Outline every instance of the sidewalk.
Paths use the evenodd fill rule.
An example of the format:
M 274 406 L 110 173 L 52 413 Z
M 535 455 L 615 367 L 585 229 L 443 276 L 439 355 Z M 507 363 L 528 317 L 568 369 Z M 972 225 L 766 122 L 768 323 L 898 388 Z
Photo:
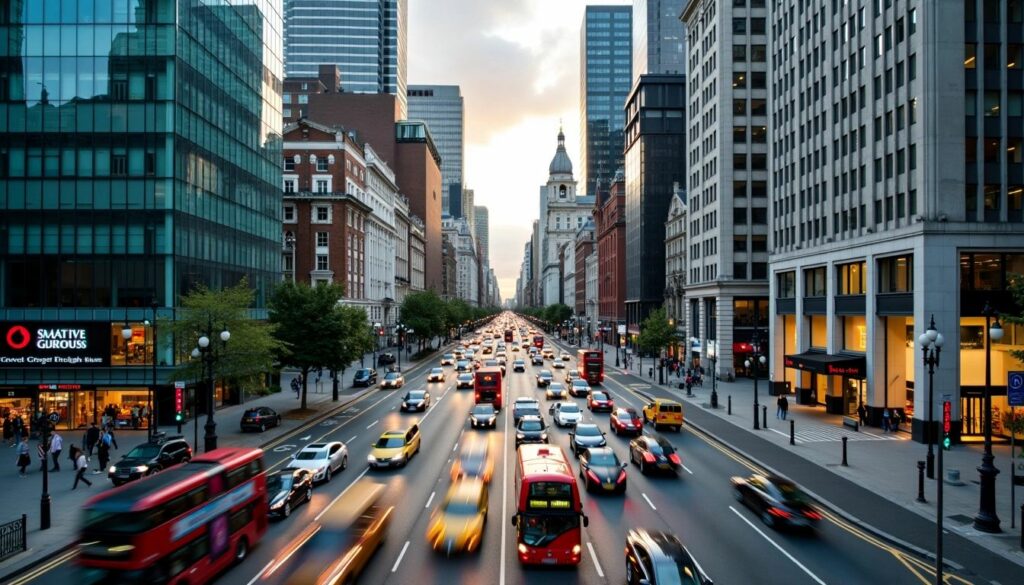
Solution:
M 15 449 L 0 446 L 0 456 L 6 455 L 9 463 L 0 465 L 0 486 L 8 502 L 20 502 L 9 507 L 7 516 L 0 516 L 0 523 L 13 520 L 23 513 L 27 514 L 28 530 L 28 549 L 0 563 L 0 583 L 29 566 L 72 545 L 77 538 L 79 510 L 90 497 L 113 487 L 105 473 L 93 474 L 99 465 L 95 452 L 86 476 L 94 486 L 80 484 L 77 490 L 71 491 L 74 475 L 73 466 L 67 454 L 73 444 L 80 445 L 83 431 L 61 431 L 65 446 L 60 459 L 61 471 L 48 473 L 51 514 L 51 529 L 40 531 L 40 498 L 42 491 L 42 474 L 36 454 L 38 441 L 30 441 L 30 451 L 33 461 L 25 478 L 19 477 Z M 220 446 L 259 447 L 287 434 L 349 402 L 374 388 L 352 388 L 352 378 L 361 364 L 357 361 L 344 371 L 344 380 L 339 380 L 339 401 L 334 403 L 330 373 L 324 370 L 319 390 L 315 382 L 315 373 L 310 374 L 307 392 L 307 412 L 299 411 L 300 401 L 290 387 L 291 381 L 299 372 L 285 371 L 281 377 L 282 391 L 216 410 L 214 414 Z M 268 406 L 283 416 L 281 425 L 260 433 L 241 433 L 239 422 L 243 411 L 256 406 Z M 134 447 L 147 441 L 146 430 L 130 431 L 119 430 L 114 432 L 119 448 L 111 452 L 111 463 L 115 463 Z M 201 451 L 206 415 L 200 415 L 197 420 L 189 420 L 182 427 L 181 433 L 197 454 Z M 158 428 L 169 436 L 178 434 L 176 425 L 164 425 Z M 403 351 L 403 370 L 418 365 L 419 361 L 407 359 Z M 366 367 L 372 367 L 374 353 L 364 355 Z M 198 431 L 198 444 L 193 440 Z
M 936 482 L 926 478 L 924 492 L 927 503 L 916 502 L 918 481 L 917 461 L 925 461 L 927 445 L 911 441 L 907 424 L 902 425 L 904 432 L 886 433 L 876 427 L 863 427 L 858 431 L 842 425 L 842 416 L 826 414 L 823 407 L 797 405 L 790 394 L 787 421 L 776 418 L 776 396 L 769 396 L 767 382 L 761 379 L 758 384 L 759 417 L 764 416 L 760 407 L 767 406 L 767 429 L 753 430 L 754 380 L 744 379 L 734 382 L 717 381 L 718 409 L 710 408 L 711 376 L 705 376 L 703 387 L 694 387 L 692 398 L 676 387 L 680 379 L 672 377 L 659 386 L 657 368 L 652 379 L 647 376 L 650 360 L 645 360 L 641 377 L 637 359 L 630 371 L 614 367 L 614 355 L 609 351 L 606 355 L 606 366 L 610 370 L 638 376 L 645 382 L 664 389 L 686 404 L 688 414 L 697 409 L 730 424 L 733 432 L 744 433 L 780 447 L 901 507 L 934 524 L 936 512 Z M 981 463 L 983 448 L 982 444 L 961 444 L 944 453 L 944 530 L 959 534 L 970 541 L 1018 564 L 1024 565 L 1024 553 L 1020 546 L 1020 505 L 1024 499 L 1024 488 L 1018 490 L 1017 509 L 1011 509 L 1010 446 L 997 444 L 993 446 L 996 467 L 1001 471 L 996 480 L 996 505 L 1003 533 L 993 535 L 973 530 L 973 518 L 978 511 L 980 486 L 976 469 Z M 842 437 L 847 437 L 847 466 L 842 466 Z M 960 471 L 960 481 L 949 482 L 946 471 Z M 794 425 L 795 445 L 790 445 L 790 420 Z M 732 414 L 727 414 L 730 397 L 732 404 Z M 731 434 L 719 438 L 729 442 Z M 1011 529 L 1011 517 L 1016 525 Z M 875 526 L 885 531 L 887 526 Z

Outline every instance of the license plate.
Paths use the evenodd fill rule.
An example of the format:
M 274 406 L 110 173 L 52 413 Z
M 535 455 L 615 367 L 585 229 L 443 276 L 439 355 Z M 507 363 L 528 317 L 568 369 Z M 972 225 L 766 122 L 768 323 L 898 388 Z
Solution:
M 541 560 L 542 565 L 543 564 L 557 564 L 557 559 L 553 558 L 545 558 Z
M 604 489 L 608 490 L 612 490 L 615 487 L 613 483 L 604 483 L 603 485 Z
M 121 471 L 117 473 L 118 478 L 119 477 L 130 477 L 130 472 L 126 471 Z

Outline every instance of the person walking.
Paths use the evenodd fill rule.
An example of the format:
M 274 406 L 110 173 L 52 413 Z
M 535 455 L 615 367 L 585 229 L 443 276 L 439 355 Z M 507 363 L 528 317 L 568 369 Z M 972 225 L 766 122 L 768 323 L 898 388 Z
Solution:
M 132 427 L 134 430 L 138 430 L 139 424 L 139 410 L 137 406 L 132 406 L 130 410 L 131 422 Z
M 882 426 L 883 432 L 888 432 L 890 429 L 890 423 L 891 417 L 889 409 L 885 408 L 882 415 L 883 419 L 883 423 Z
M 5 443 L 9 446 L 13 446 L 13 438 L 14 434 L 13 429 L 13 423 L 9 415 L 4 417 L 2 430 L 3 434 L 3 439 Z
M 40 471 L 46 471 L 48 463 L 48 447 L 44 441 L 41 438 L 39 444 L 37 447 L 37 454 L 40 461 Z
M 72 447 L 72 454 L 74 462 L 75 477 L 72 489 L 73 490 L 77 489 L 78 483 L 83 482 L 90 487 L 92 486 L 92 482 L 85 477 L 85 473 L 88 467 L 88 462 L 84 452 L 76 447 Z
M 17 466 L 21 469 L 19 474 L 22 478 L 26 476 L 26 468 L 30 465 L 31 461 L 28 443 L 19 441 L 17 448 Z
M 95 474 L 101 474 L 106 470 L 110 460 L 110 450 L 114 445 L 113 434 L 108 430 L 101 431 L 101 434 L 98 443 L 98 469 L 93 472 Z
M 777 410 L 776 415 L 777 419 L 783 419 L 783 404 L 784 396 L 781 394 L 777 400 Z
M 782 395 L 780 398 L 781 418 L 784 422 L 787 418 L 788 412 L 788 405 L 789 407 L 788 399 L 786 395 Z
M 12 428 L 14 435 L 14 439 L 16 447 L 22 442 L 22 438 L 25 433 L 24 422 L 20 415 L 16 415 L 12 422 Z
M 87 460 L 92 458 L 93 451 L 100 439 L 100 431 L 95 422 L 92 422 L 86 432 L 85 437 L 85 442 L 84 447 L 86 451 Z
M 53 462 L 53 467 L 50 471 L 59 472 L 60 470 L 59 459 L 63 446 L 63 439 L 61 435 L 55 431 L 53 431 L 50 441 L 50 449 L 49 449 Z
M 867 408 L 865 404 L 861 403 L 857 410 L 860 423 L 861 426 L 866 426 L 867 422 Z

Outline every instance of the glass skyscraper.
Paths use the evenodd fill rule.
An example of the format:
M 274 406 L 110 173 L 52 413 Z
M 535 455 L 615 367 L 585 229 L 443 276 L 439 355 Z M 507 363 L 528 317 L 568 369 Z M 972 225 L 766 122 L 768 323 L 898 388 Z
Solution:
M 406 114 L 408 0 L 284 0 L 286 76 L 291 77 L 317 77 L 319 64 L 332 64 L 341 67 L 342 81 L 343 90 L 358 93 L 388 93 L 397 96 L 403 119 Z
M 684 0 L 633 0 L 633 82 L 642 74 L 682 74 L 686 73 L 685 60 L 685 40 L 684 27 L 680 19 L 684 6 Z
M 587 194 L 595 193 L 595 184 L 599 178 L 606 183 L 612 180 L 616 170 L 623 165 L 623 150 L 624 104 L 632 84 L 632 7 L 616 5 L 586 6 L 580 38 L 581 66 L 580 106 L 581 152 L 584 185 Z
M 171 318 L 181 296 L 200 283 L 215 289 L 236 284 L 244 277 L 255 290 L 258 310 L 280 274 L 282 21 L 277 0 L 9 0 L 0 16 L 0 143 L 0 332 L 74 331 L 94 353 L 89 360 L 52 361 L 79 366 L 43 369 L 35 358 L 25 361 L 22 343 L 0 345 L 0 387 L 12 384 L 15 395 L 30 387 L 79 424 L 93 418 L 95 400 L 128 403 L 116 395 L 101 398 L 64 393 L 44 396 L 40 384 L 72 381 L 83 392 L 113 391 L 152 382 L 149 364 L 172 365 L 176 358 L 167 346 L 153 347 L 152 313 Z
M 450 188 L 455 184 L 460 191 L 463 183 L 464 163 L 464 129 L 465 123 L 464 102 L 459 85 L 414 85 L 408 87 L 408 120 L 426 122 L 442 159 L 441 167 L 443 188 L 442 193 L 442 212 L 455 217 L 461 217 L 461 195 L 458 202 L 460 208 L 454 213 L 451 207 Z

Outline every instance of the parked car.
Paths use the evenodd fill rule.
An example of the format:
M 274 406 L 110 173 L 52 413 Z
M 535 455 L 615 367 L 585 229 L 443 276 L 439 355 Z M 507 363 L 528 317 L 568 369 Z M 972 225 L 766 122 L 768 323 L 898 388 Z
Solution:
M 775 528 L 784 526 L 810 528 L 816 525 L 823 517 L 810 503 L 809 498 L 792 481 L 776 476 L 755 475 L 746 478 L 740 477 L 732 477 L 731 482 L 736 498 L 760 516 L 765 525 Z
M 269 474 L 266 479 L 266 483 L 270 517 L 288 518 L 295 507 L 303 503 L 307 503 L 311 500 L 313 487 L 313 474 L 307 469 L 286 469 Z
M 347 461 L 348 450 L 346 445 L 338 440 L 330 442 L 314 443 L 308 445 L 295 454 L 286 469 L 306 469 L 313 472 L 313 482 L 329 482 L 335 472 L 347 469 Z
M 281 416 L 272 409 L 268 407 L 256 407 L 245 410 L 241 418 L 240 427 L 243 432 L 250 430 L 255 430 L 262 432 L 271 427 L 279 426 L 282 420 Z
M 368 387 L 376 384 L 378 375 L 376 369 L 365 368 L 357 370 L 353 379 L 353 386 L 361 386 Z
M 187 462 L 192 458 L 192 449 L 182 435 L 177 435 L 143 443 L 133 448 L 116 463 L 107 468 L 108 479 L 116 486 L 148 476 L 174 465 Z

